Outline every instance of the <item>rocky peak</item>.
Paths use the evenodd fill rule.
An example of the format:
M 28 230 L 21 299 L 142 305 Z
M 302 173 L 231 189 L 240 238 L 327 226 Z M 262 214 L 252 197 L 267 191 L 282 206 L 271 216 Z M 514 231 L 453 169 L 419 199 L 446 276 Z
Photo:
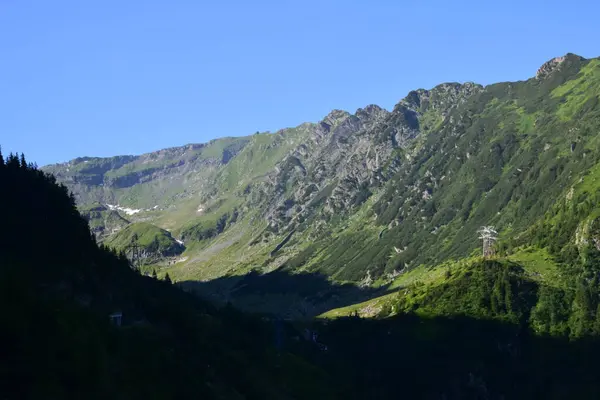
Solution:
M 567 53 L 566 55 L 554 58 L 548 61 L 541 66 L 537 71 L 536 75 L 536 79 L 543 79 L 551 75 L 555 71 L 561 68 L 564 62 L 570 59 L 575 60 L 583 60 L 583 57 L 571 53 Z
M 406 97 L 399 102 L 409 109 L 416 110 L 420 109 L 421 105 L 421 99 L 429 97 L 429 91 L 424 89 L 418 89 L 416 90 L 410 91 Z
M 389 112 L 379 106 L 374 104 L 370 104 L 363 108 L 358 109 L 355 114 L 359 119 L 364 120 L 377 120 L 382 118 L 389 114 Z
M 334 109 L 322 120 L 322 124 L 326 124 L 327 126 L 332 127 L 336 126 L 340 124 L 349 117 L 352 115 L 348 112 L 343 110 L 335 109 Z
M 439 110 L 442 114 L 461 103 L 467 98 L 483 89 L 483 86 L 470 82 L 462 83 L 444 83 L 436 86 L 430 90 L 420 89 L 412 91 L 403 99 L 400 102 L 396 107 L 401 106 L 416 112 L 424 112 L 430 109 Z

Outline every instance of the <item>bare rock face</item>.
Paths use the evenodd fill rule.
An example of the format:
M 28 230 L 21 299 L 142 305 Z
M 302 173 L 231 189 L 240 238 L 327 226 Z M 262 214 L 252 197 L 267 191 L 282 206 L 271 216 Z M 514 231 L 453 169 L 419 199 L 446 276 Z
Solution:
M 555 72 L 561 69 L 565 63 L 570 61 L 570 63 L 579 62 L 585 60 L 583 57 L 571 53 L 567 53 L 566 55 L 554 58 L 548 61 L 541 66 L 538 70 L 536 74 L 536 79 L 541 80 L 547 78 Z
M 434 110 L 439 111 L 441 115 L 445 117 L 450 110 L 460 105 L 470 96 L 483 90 L 481 85 L 471 82 L 467 82 L 463 84 L 457 83 L 444 83 L 437 86 L 430 90 L 420 89 L 411 92 L 399 103 L 409 109 L 423 113 L 429 110 Z
M 344 122 L 348 118 L 352 115 L 346 111 L 342 110 L 337 110 L 337 109 L 332 111 L 322 120 L 321 125 L 327 128 L 324 128 L 329 131 L 333 128 Z
M 536 74 L 536 79 L 543 79 L 551 74 L 560 67 L 560 66 L 566 59 L 565 55 L 560 57 L 556 57 L 548 61 L 541 66 L 538 70 Z
M 454 109 L 472 95 L 481 91 L 482 86 L 471 83 L 449 83 L 440 85 L 430 90 L 418 90 L 411 93 L 397 104 L 391 112 L 375 105 L 359 108 L 353 115 L 345 111 L 334 110 L 312 128 L 314 132 L 292 152 L 269 177 L 270 187 L 263 188 L 271 202 L 266 213 L 270 228 L 276 232 L 284 232 L 294 228 L 300 221 L 327 219 L 334 215 L 348 214 L 370 197 L 374 190 L 382 185 L 396 173 L 404 162 L 397 151 L 405 148 L 423 132 L 419 120 L 425 112 L 441 121 Z M 294 188 L 291 193 L 285 190 L 285 186 Z

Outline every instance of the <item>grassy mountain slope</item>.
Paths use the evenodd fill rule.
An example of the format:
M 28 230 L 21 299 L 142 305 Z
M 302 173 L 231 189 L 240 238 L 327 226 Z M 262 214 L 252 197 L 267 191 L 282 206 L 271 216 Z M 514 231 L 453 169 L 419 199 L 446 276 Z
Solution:
M 56 391 L 58 398 L 71 390 L 61 383 L 75 365 L 80 389 L 92 387 L 99 397 L 122 397 L 297 398 L 568 398 L 597 398 L 600 394 L 598 370 L 594 364 L 600 353 L 600 247 L 598 163 L 600 62 L 569 55 L 545 63 L 532 80 L 481 87 L 473 84 L 443 84 L 431 90 L 413 91 L 390 112 L 371 105 L 352 114 L 336 110 L 320 122 L 270 134 L 253 135 L 231 160 L 215 166 L 205 184 L 183 189 L 167 205 L 146 203 L 140 212 L 125 209 L 126 202 L 105 206 L 127 214 L 134 222 L 111 238 L 133 239 L 133 230 L 167 237 L 166 228 L 185 238 L 186 248 L 176 264 L 156 264 L 176 279 L 180 288 L 207 296 L 216 304 L 265 313 L 261 321 L 227 307 L 210 306 L 168 284 L 141 276 L 127 268 L 127 261 L 96 246 L 70 200 L 46 177 L 11 158 L 3 209 L 11 211 L 0 242 L 8 251 L 2 250 L 4 311 L 11 321 L 7 342 L 18 341 L 8 359 L 32 377 L 30 387 Z M 501 232 L 494 257 L 481 259 L 477 227 L 494 224 Z M 25 196 L 25 176 L 37 177 L 53 195 Z M 118 307 L 130 318 L 126 329 L 112 329 L 105 318 Z M 21 361 L 46 349 L 40 331 L 58 339 L 32 366 Z M 39 247 L 32 253 L 22 239 L 33 230 Z M 37 370 L 55 371 L 43 381 Z M 26 312 L 13 312 L 14 299 Z M 177 166 L 168 172 L 179 180 Z M 115 390 L 124 381 L 129 391 Z M 147 187 L 158 187 L 156 175 Z M 57 226 L 71 231 L 56 235 Z M 64 326 L 78 326 L 75 334 Z M 88 182 L 89 191 L 101 190 Z M 98 345 L 82 349 L 90 341 Z
M 369 286 L 393 285 L 402 274 L 477 254 L 480 248 L 476 232 L 481 225 L 495 225 L 500 233 L 499 250 L 509 255 L 516 246 L 537 246 L 537 251 L 547 251 L 565 265 L 580 263 L 588 246 L 596 240 L 596 179 L 598 167 L 600 61 L 569 54 L 543 64 L 535 78 L 524 81 L 500 83 L 483 87 L 473 84 L 442 84 L 432 89 L 413 91 L 390 111 L 371 105 L 352 114 L 336 109 L 321 121 L 269 134 L 259 134 L 226 143 L 236 148 L 228 162 L 211 164 L 210 172 L 191 171 L 184 157 L 179 166 L 168 168 L 175 182 L 187 182 L 165 204 L 153 201 L 162 195 L 141 195 L 146 209 L 128 217 L 134 221 L 148 221 L 185 239 L 186 249 L 181 262 L 162 267 L 179 281 L 196 281 L 242 275 L 254 270 L 264 273 L 278 270 L 322 274 L 338 283 L 351 282 Z M 123 189 L 105 185 L 122 165 L 108 171 L 102 189 L 88 179 L 85 189 L 71 182 L 86 180 L 77 172 L 65 176 L 64 166 L 51 167 L 84 203 L 87 195 L 101 190 L 106 199 Z M 148 183 L 136 183 L 127 189 L 131 194 L 142 188 L 160 188 L 162 176 L 148 175 Z M 197 150 L 203 152 L 219 144 L 218 140 Z M 150 160 L 159 156 L 154 153 L 141 157 Z M 546 239 L 558 235 L 560 240 Z
M 129 225 L 105 241 L 105 245 L 119 251 L 126 251 L 132 245 L 137 245 L 140 251 L 148 256 L 155 255 L 158 257 L 165 257 L 174 256 L 182 253 L 185 247 L 175 239 L 171 235 L 168 231 L 163 230 L 151 224 L 143 222 L 138 222 Z
M 478 247 L 477 228 L 485 224 L 499 226 L 504 237 L 514 237 L 528 228 L 553 206 L 555 201 L 597 164 L 597 153 L 590 154 L 592 144 L 597 140 L 599 110 L 596 106 L 579 110 L 578 118 L 563 122 L 559 111 L 569 99 L 552 95 L 584 76 L 593 76 L 587 70 L 598 70 L 598 60 L 586 61 L 570 55 L 553 74 L 544 80 L 534 79 L 523 82 L 492 85 L 469 99 L 467 103 L 452 112 L 440 128 L 429 133 L 411 162 L 405 164 L 386 187 L 370 213 L 379 229 L 369 234 L 364 230 L 341 234 L 322 252 L 327 254 L 344 253 L 345 259 L 318 260 L 318 268 L 323 270 L 343 268 L 342 277 L 359 280 L 364 274 L 366 259 L 373 272 L 380 275 L 422 264 L 433 264 L 451 257 L 465 257 Z M 597 94 L 592 92 L 586 108 L 594 104 Z
M 227 163 L 248 143 L 248 138 L 220 138 L 205 144 L 196 144 L 175 148 L 171 148 L 139 156 L 123 156 L 108 158 L 81 157 L 69 162 L 45 167 L 44 170 L 55 175 L 59 181 L 67 184 L 74 193 L 80 205 L 94 202 L 124 206 L 136 209 L 151 209 L 155 206 L 167 207 L 182 197 L 195 194 L 206 184 L 210 184 L 218 167 Z

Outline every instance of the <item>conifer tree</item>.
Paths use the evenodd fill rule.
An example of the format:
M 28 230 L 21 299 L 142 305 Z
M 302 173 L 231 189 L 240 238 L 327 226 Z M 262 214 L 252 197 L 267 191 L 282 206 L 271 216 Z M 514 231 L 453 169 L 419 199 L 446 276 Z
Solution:
M 152 278 L 157 279 L 157 274 L 156 269 L 153 269 L 152 276 Z
M 160 249 L 160 244 L 157 236 L 155 236 L 151 245 L 151 246 L 150 250 L 154 252 L 158 253 Z
M 575 293 L 570 320 L 571 333 L 573 337 L 580 337 L 588 335 L 592 327 L 593 317 L 593 312 L 589 286 L 585 279 L 582 279 L 578 285 Z
M 21 153 L 20 160 L 20 167 L 23 169 L 27 169 L 27 163 L 25 158 L 24 153 Z
M 596 275 L 596 272 L 600 270 L 600 251 L 597 247 L 598 243 L 596 238 L 592 238 L 589 246 L 585 249 L 584 254 L 584 271 L 593 275 Z
M 2 154 L 1 145 L 0 148 L 0 168 L 3 167 L 4 167 L 4 159 Z
M 172 281 L 168 273 L 166 273 L 165 278 L 164 280 L 168 283 L 171 284 L 172 282 Z
M 6 164 L 6 166 L 10 167 L 11 168 L 18 168 L 20 165 L 20 163 L 17 155 L 16 155 L 11 152 L 8 157 Z

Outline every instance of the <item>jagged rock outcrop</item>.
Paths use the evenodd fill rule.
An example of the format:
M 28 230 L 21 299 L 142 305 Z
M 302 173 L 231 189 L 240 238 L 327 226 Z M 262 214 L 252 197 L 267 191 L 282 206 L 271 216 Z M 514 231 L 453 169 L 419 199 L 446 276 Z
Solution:
M 566 57 L 562 56 L 560 57 L 556 57 L 548 61 L 541 66 L 538 70 L 536 74 L 536 79 L 543 79 L 548 76 L 553 72 L 560 67 L 560 66 L 564 61 Z
M 482 86 L 471 83 L 461 84 L 454 83 L 440 85 L 431 90 L 420 90 L 412 92 L 390 112 L 374 105 L 359 109 L 353 114 L 335 109 L 313 128 L 315 133 L 302 143 L 286 158 L 269 178 L 273 186 L 264 190 L 278 195 L 271 198 L 271 205 L 267 214 L 270 228 L 277 232 L 294 228 L 298 222 L 316 218 L 325 218 L 334 214 L 344 214 L 361 204 L 372 194 L 372 190 L 380 186 L 399 169 L 402 159 L 397 152 L 417 138 L 422 131 L 419 120 L 425 112 L 442 122 L 450 110 L 460 105 L 470 96 L 482 90 Z M 286 185 L 293 187 L 289 192 L 284 189 Z
M 554 58 L 544 63 L 538 70 L 536 74 L 536 79 L 542 80 L 552 75 L 555 71 L 559 70 L 565 61 L 579 61 L 586 60 L 582 57 L 571 53 L 567 53 L 566 55 Z
M 430 90 L 420 89 L 411 92 L 399 103 L 414 111 L 422 113 L 431 110 L 437 111 L 442 117 L 446 117 L 451 109 L 455 108 L 463 103 L 468 98 L 472 95 L 479 92 L 484 88 L 481 85 L 469 82 L 463 84 L 455 83 L 444 83 L 437 86 Z

